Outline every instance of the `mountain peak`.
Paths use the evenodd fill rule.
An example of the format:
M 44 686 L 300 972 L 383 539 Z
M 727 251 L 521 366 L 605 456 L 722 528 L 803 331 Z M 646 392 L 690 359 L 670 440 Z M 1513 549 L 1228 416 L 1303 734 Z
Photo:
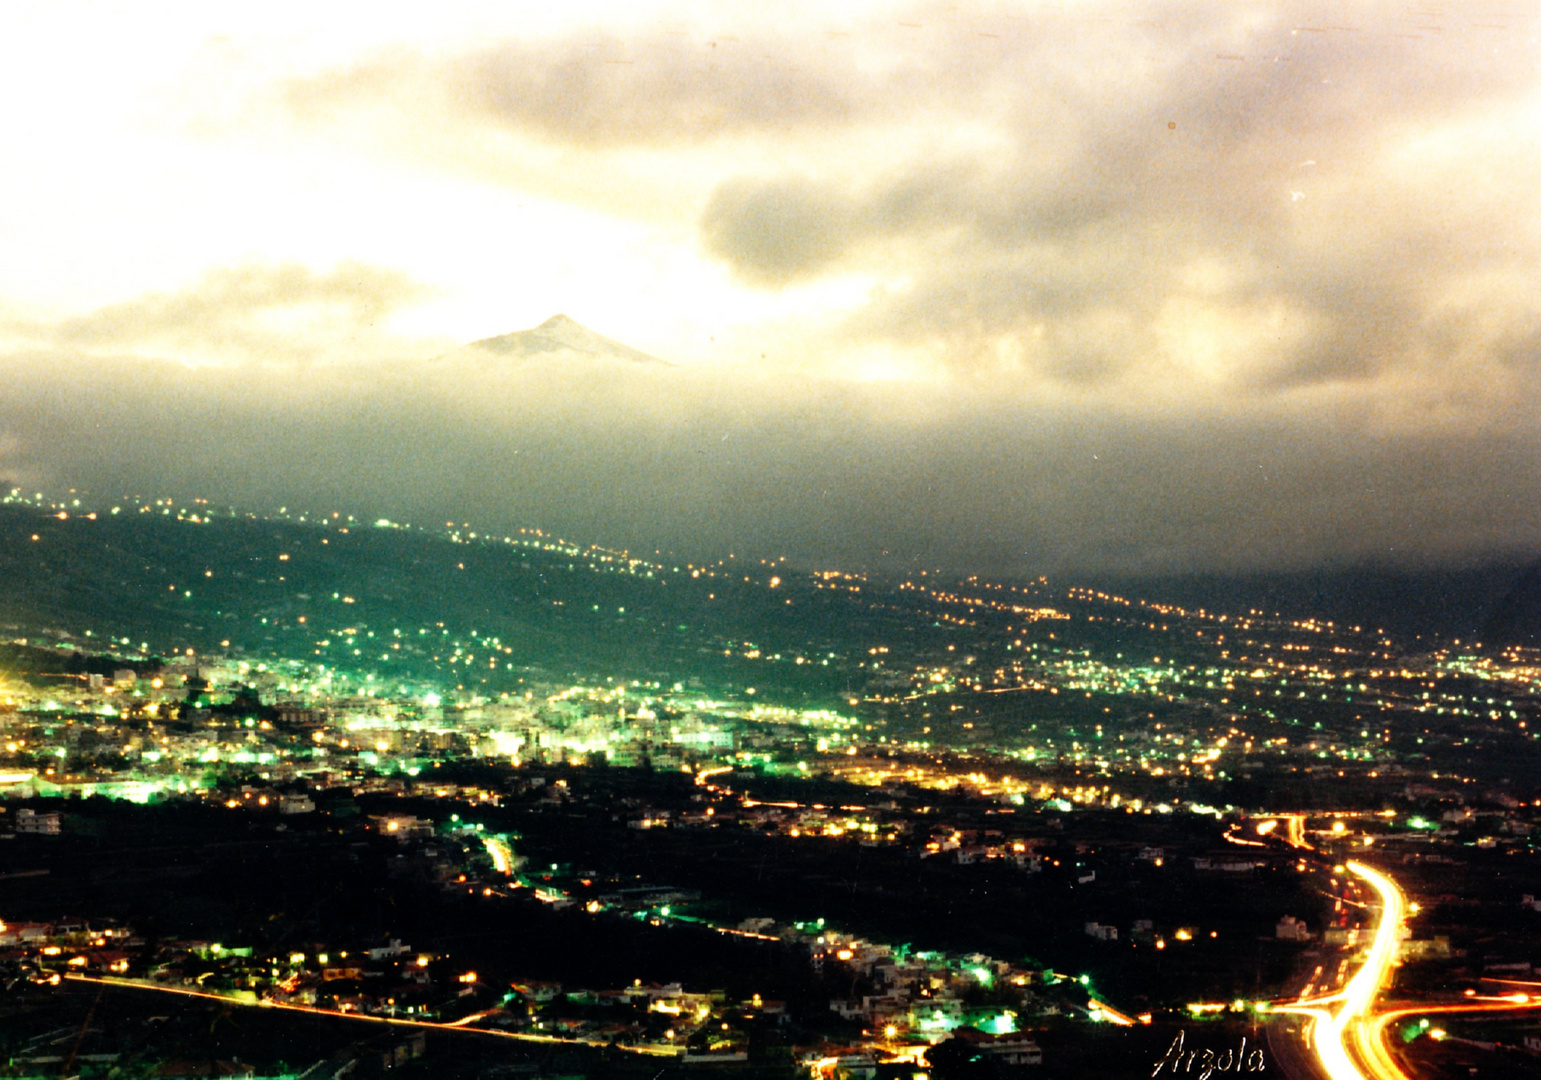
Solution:
M 565 314 L 558 313 L 534 328 L 472 342 L 469 347 L 513 359 L 533 359 L 547 354 L 566 353 L 592 358 L 630 363 L 670 366 L 667 362 L 594 332 Z

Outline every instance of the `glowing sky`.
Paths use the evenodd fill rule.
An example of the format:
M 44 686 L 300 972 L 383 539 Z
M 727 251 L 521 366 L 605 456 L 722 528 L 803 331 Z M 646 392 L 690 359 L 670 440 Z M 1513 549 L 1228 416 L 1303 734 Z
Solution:
M 0 469 L 22 483 L 261 502 L 344 503 L 368 512 L 548 525 L 594 541 L 843 559 L 913 558 L 1002 569 L 1168 569 L 1461 559 L 1541 548 L 1541 228 L 1541 18 L 1526 4 L 1272 3 L 335 5 L 11 4 L 0 39 L 0 343 L 12 375 L 0 389 Z M 578 363 L 490 363 L 455 346 L 537 324 L 556 312 L 678 366 L 654 371 Z

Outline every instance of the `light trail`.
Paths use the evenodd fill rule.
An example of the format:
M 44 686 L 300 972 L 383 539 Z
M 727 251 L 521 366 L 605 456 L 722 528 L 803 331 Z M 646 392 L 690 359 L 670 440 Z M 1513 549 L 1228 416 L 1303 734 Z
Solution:
M 1382 911 L 1374 936 L 1362 966 L 1343 988 L 1333 993 L 1309 997 L 1309 986 L 1298 1001 L 1274 1006 L 1274 1011 L 1297 1013 L 1311 1017 L 1307 1048 L 1313 1051 L 1323 1072 L 1332 1080 L 1410 1080 L 1387 1049 L 1387 1029 L 1394 1021 L 1413 1015 L 1511 1011 L 1523 1009 L 1541 1009 L 1541 996 L 1521 992 L 1455 1003 L 1396 1007 L 1372 1016 L 1371 1011 L 1396 956 L 1399 933 L 1406 911 L 1406 900 L 1399 887 L 1390 878 L 1360 863 L 1348 862 L 1345 867 L 1371 885 L 1379 895 Z M 1329 1007 L 1338 1004 L 1336 1013 Z
M 514 859 L 512 850 L 506 842 L 495 836 L 487 836 L 482 839 L 483 844 L 492 860 L 496 871 L 502 874 L 511 874 L 514 868 Z
M 1268 846 L 1262 841 L 1245 839 L 1235 834 L 1240 825 L 1234 825 L 1221 835 L 1224 840 L 1233 844 L 1244 846 L 1263 847 Z M 1266 831 L 1259 827 L 1259 832 L 1266 836 Z
M 1092 1005 L 1103 1018 L 1117 1026 L 1126 1027 L 1136 1026 L 1137 1021 L 1133 1018 L 1112 1007 L 1104 1001 L 1094 996 L 1090 998 Z
M 699 786 L 711 786 L 709 782 L 712 777 L 733 773 L 736 767 L 732 765 L 703 769 L 696 773 L 694 783 Z
M 1283 841 L 1292 848 L 1310 851 L 1316 849 L 1306 840 L 1305 833 L 1306 815 L 1302 813 L 1280 813 L 1259 817 L 1255 832 L 1258 836 L 1275 838 Z M 1278 832 L 1280 823 L 1284 825 L 1283 833 Z
M 1373 1048 L 1368 1059 L 1376 1062 L 1370 1067 L 1378 1080 L 1409 1080 L 1406 1073 L 1397 1066 L 1387 1050 L 1387 1029 L 1393 1022 L 1411 1016 L 1426 1016 L 1432 1014 L 1454 1014 L 1478 1012 L 1506 1012 L 1541 1009 L 1541 996 L 1518 993 L 1501 997 L 1442 1004 L 1427 1004 L 1415 1007 L 1407 1006 L 1389 1010 L 1362 1025 L 1362 1038 L 1366 1045 Z
M 1384 1026 L 1366 1016 L 1386 979 L 1396 955 L 1399 933 L 1405 915 L 1406 901 L 1399 887 L 1390 878 L 1361 863 L 1348 862 L 1347 869 L 1367 882 L 1379 895 L 1382 908 L 1380 920 L 1362 966 L 1342 989 L 1332 994 L 1276 1006 L 1276 1011 L 1300 1013 L 1311 1017 L 1310 1044 L 1324 1073 L 1332 1080 L 1407 1080 L 1388 1055 L 1378 1035 Z M 1369 1071 L 1361 1071 L 1349 1054 L 1350 1043 Z M 1328 1006 L 1338 1002 L 1336 1014 Z
M 602 1048 L 612 1046 L 610 1042 L 468 1026 L 471 1022 L 489 1015 L 490 1010 L 450 1022 L 419 1020 L 340 1011 L 278 1002 L 266 999 L 247 1001 L 212 992 L 152 984 L 130 979 L 105 978 L 65 972 L 65 980 L 133 990 L 149 991 L 210 1000 L 226 1005 L 282 1010 L 338 1019 L 487 1036 L 521 1041 L 551 1044 L 583 1045 Z M 617 1049 L 646 1056 L 677 1057 L 684 1049 L 617 1045 Z

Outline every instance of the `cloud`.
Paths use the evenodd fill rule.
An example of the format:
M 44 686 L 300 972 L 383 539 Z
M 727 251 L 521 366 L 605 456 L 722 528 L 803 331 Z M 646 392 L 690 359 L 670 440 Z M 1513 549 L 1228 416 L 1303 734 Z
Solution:
M 793 28 L 750 11 L 708 28 L 570 32 L 440 53 L 398 50 L 286 85 L 291 111 L 310 118 L 378 107 L 417 133 L 436 161 L 615 214 L 694 229 L 700 251 L 747 287 L 773 292 L 841 277 L 872 282 L 868 302 L 805 343 L 810 353 L 886 349 L 959 371 L 1011 367 L 1028 383 L 1119 391 L 1131 378 L 1158 387 L 1222 387 L 1234 403 L 1310 387 L 1375 382 L 1460 354 L 1466 371 L 1523 360 L 1540 290 L 1541 236 L 1513 225 L 1540 171 L 1533 146 L 1541 89 L 1510 16 L 1429 15 L 1377 0 L 1327 8 L 1167 0 L 1131 14 L 1124 6 L 917 5 Z M 1461 284 L 1475 278 L 1503 284 L 1483 298 Z
M 557 144 L 587 148 L 661 147 L 756 131 L 782 131 L 808 125 L 839 125 L 863 109 L 841 71 L 819 69 L 793 39 L 761 36 L 747 46 L 734 34 L 721 40 L 700 34 L 653 31 L 629 38 L 591 32 L 556 40 L 509 40 L 443 59 L 395 49 L 349 67 L 293 80 L 284 87 L 283 97 L 292 111 L 306 117 L 385 99 L 401 102 L 426 92 L 436 97 L 438 106 Z
M 1366 5 L 1353 28 L 1300 25 L 1271 8 L 1170 4 L 1146 21 L 1096 31 L 1047 17 L 999 27 L 986 46 L 958 34 L 933 53 L 929 88 L 965 131 L 986 127 L 996 140 L 988 154 L 954 147 L 944 138 L 908 160 L 824 171 L 818 183 L 796 173 L 740 174 L 722 180 L 698 219 L 703 248 L 747 282 L 774 288 L 835 273 L 871 274 L 882 284 L 845 328 L 849 335 L 925 348 L 947 365 L 971 367 L 1014 356 L 1042 378 L 1104 383 L 1129 371 L 1212 379 L 1251 394 L 1369 379 L 1415 366 L 1452 349 L 1482 363 L 1443 308 L 1442 292 L 1462 291 L 1468 325 L 1522 353 L 1539 306 L 1515 300 L 1541 287 L 1541 237 L 1512 234 L 1512 217 L 1536 171 L 1535 155 L 1515 155 L 1510 131 L 1532 127 L 1539 92 L 1533 69 L 1492 60 L 1502 33 L 1441 44 L 1435 29 L 1405 37 L 1395 10 Z M 882 113 L 902 145 L 916 78 L 903 70 L 884 79 L 893 107 Z M 1457 284 L 1473 274 L 1504 285 L 1483 299 Z M 952 96 L 964 88 L 982 106 Z
M 555 142 L 594 145 L 666 144 L 707 139 L 745 131 L 840 123 L 858 106 L 836 72 L 824 72 L 796 63 L 797 50 L 786 40 L 756 39 L 753 56 L 737 42 L 651 35 L 631 41 L 601 35 L 556 45 L 508 42 L 470 58 L 455 86 L 462 99 L 498 124 L 535 132 Z
M 241 266 L 211 270 L 195 283 L 174 292 L 149 294 L 34 330 L 44 339 L 62 348 L 101 351 L 141 351 L 206 360 L 254 358 L 312 358 L 349 351 L 356 356 L 385 337 L 383 323 L 395 310 L 425 297 L 429 291 L 400 272 L 346 261 L 323 273 L 298 264 Z
M 560 264 L 582 294 L 550 310 L 601 311 L 645 296 L 700 352 L 684 358 L 648 339 L 628 342 L 693 368 L 619 370 L 574 358 L 512 366 L 461 351 L 432 363 L 390 363 L 389 320 L 423 294 L 404 274 L 365 266 L 238 265 L 187 287 L 29 329 L 0 392 L 6 461 L 24 475 L 104 489 L 194 494 L 257 505 L 320 505 L 400 518 L 547 526 L 589 541 L 859 562 L 896 558 L 995 570 L 1134 571 L 1265 567 L 1363 559 L 1451 561 L 1540 545 L 1541 233 L 1532 222 L 1541 95 L 1524 20 L 1453 10 L 1436 17 L 1379 1 L 1312 6 L 1172 0 L 1144 5 L 927 5 L 790 25 L 748 7 L 709 30 L 658 25 L 393 47 L 280 86 L 283 147 L 309 165 L 331 153 L 410 172 L 417 220 L 473 188 L 488 218 L 487 241 L 409 264 L 501 282 L 509 265 L 531 279 Z M 578 209 L 544 232 L 498 208 L 524 204 Z M 888 384 L 824 377 L 844 369 L 899 375 Z M 192 355 L 226 361 L 217 371 L 159 361 Z M 314 357 L 357 360 L 308 371 Z M 199 138 L 235 137 L 213 124 Z
M 789 178 L 767 183 L 730 182 L 717 189 L 701 218 L 702 243 L 710 254 L 728 263 L 745 280 L 758 285 L 777 286 L 817 273 L 841 255 L 849 233 L 850 215 L 839 199 L 804 178 Z
M 570 354 L 511 365 L 467 349 L 434 361 L 317 365 L 272 362 L 200 367 L 149 360 L 130 365 L 60 353 L 9 356 L 0 398 L 7 468 L 27 485 L 74 486 L 109 498 L 125 493 L 202 497 L 257 508 L 283 505 L 420 522 L 469 519 L 490 530 L 536 525 L 579 539 L 649 550 L 791 556 L 805 564 L 876 565 L 912 562 L 993 572 L 1087 574 L 1298 567 L 1330 562 L 1440 563 L 1541 547 L 1541 508 L 1530 495 L 1541 482 L 1541 439 L 1530 425 L 1508 425 L 1479 440 L 1436 429 L 1376 428 L 1339 404 L 1228 417 L 1214 413 L 1133 417 L 1087 402 L 1025 399 L 989 385 L 943 388 L 617 363 Z

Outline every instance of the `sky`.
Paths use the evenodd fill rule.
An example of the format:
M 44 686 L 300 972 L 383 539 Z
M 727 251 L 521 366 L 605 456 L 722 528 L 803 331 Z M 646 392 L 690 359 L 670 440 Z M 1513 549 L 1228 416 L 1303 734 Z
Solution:
M 1541 552 L 1541 11 L 1520 2 L 1023 3 L 334 4 L 12 3 L 0 17 L 0 252 L 0 475 L 30 490 L 204 498 L 260 510 L 283 505 L 498 528 L 536 525 L 585 541 L 694 554 L 785 555 L 810 564 L 916 563 L 997 573 L 1118 574 L 1455 564 Z M 564 353 L 494 355 L 466 344 L 538 325 L 557 312 L 666 364 Z

